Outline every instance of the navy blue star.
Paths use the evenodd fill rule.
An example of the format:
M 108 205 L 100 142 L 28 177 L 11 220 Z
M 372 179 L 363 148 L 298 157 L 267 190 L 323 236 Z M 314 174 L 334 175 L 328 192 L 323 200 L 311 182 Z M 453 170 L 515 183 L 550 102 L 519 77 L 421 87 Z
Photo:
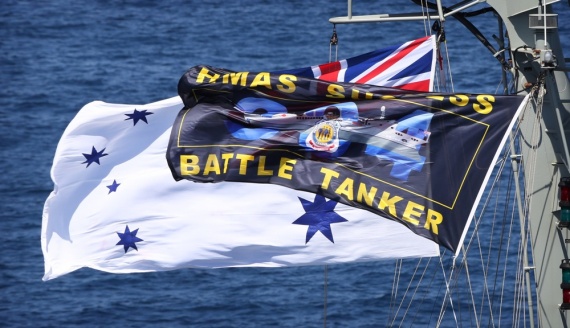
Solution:
M 118 187 L 120 184 L 121 183 L 117 183 L 115 179 L 112 184 L 107 186 L 108 189 L 109 187 L 109 193 L 107 194 L 110 194 L 112 192 L 116 192 Z
M 132 114 L 124 114 L 130 118 L 124 119 L 127 120 L 133 119 L 133 126 L 137 124 L 139 120 L 141 120 L 148 124 L 148 122 L 146 116 L 154 113 L 150 112 L 147 113 L 147 110 L 145 110 L 139 111 L 135 109 Z
M 335 212 L 334 211 L 337 202 L 332 200 L 326 201 L 324 197 L 316 194 L 314 202 L 299 198 L 306 213 L 293 222 L 293 224 L 305 225 L 309 225 L 306 236 L 306 242 L 307 244 L 317 231 L 319 231 L 328 239 L 333 243 L 334 243 L 332 232 L 330 224 L 348 221 Z
M 105 149 L 105 148 L 99 152 L 97 152 L 97 151 L 93 145 L 91 154 L 82 153 L 84 154 L 83 155 L 86 159 L 87 160 L 81 164 L 83 164 L 87 163 L 87 167 L 94 162 L 100 165 L 99 159 L 104 156 L 106 156 L 109 154 L 103 153 Z
M 127 252 L 129 247 L 130 247 L 138 251 L 137 247 L 135 243 L 143 241 L 143 240 L 137 237 L 136 236 L 137 233 L 139 229 L 137 229 L 131 232 L 129 229 L 128 225 L 127 225 L 124 233 L 121 233 L 117 232 L 118 236 L 119 236 L 120 240 L 116 245 L 123 245 L 125 253 Z

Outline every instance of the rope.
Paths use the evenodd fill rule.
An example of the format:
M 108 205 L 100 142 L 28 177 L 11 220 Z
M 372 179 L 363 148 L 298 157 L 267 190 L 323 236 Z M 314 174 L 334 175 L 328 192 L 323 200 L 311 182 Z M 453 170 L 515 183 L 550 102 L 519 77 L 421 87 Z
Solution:
M 394 312 L 397 294 L 398 287 L 399 283 L 401 270 L 402 266 L 402 259 L 398 259 L 397 258 L 395 267 L 393 283 L 392 290 L 390 305 L 390 316 L 387 318 L 394 317 L 395 317 L 395 313 Z
M 446 290 L 443 303 L 442 304 L 440 311 L 440 313 L 436 327 L 440 327 L 441 324 L 443 319 L 448 300 L 451 306 L 456 326 L 458 326 L 458 322 L 453 305 L 453 301 L 451 295 L 451 289 L 450 291 L 448 280 L 446 276 L 444 267 L 440 255 L 440 262 L 443 274 L 446 287 Z M 452 269 L 451 270 L 449 282 L 450 282 L 453 276 L 455 269 L 455 262 L 456 258 L 454 257 L 453 257 Z
M 411 279 L 410 280 L 406 289 L 403 296 L 402 295 L 402 300 L 399 305 L 395 314 L 394 315 L 393 319 L 389 326 L 392 327 L 394 324 L 396 318 L 399 311 L 402 307 L 402 305 L 409 290 L 412 283 L 417 272 L 422 259 L 420 257 L 420 259 L 417 264 Z
M 325 264 L 324 267 L 324 307 L 323 312 L 324 310 L 323 317 L 323 327 L 327 328 L 326 327 L 327 311 L 327 302 L 328 277 L 328 265 Z
M 462 246 L 463 259 L 465 263 L 465 270 L 468 282 L 471 299 L 471 301 L 473 305 L 475 304 L 473 288 L 472 287 L 471 282 L 468 265 L 467 262 L 467 254 L 464 246 Z M 477 317 L 477 313 L 475 307 L 473 306 L 474 317 L 476 321 L 476 326 L 479 327 L 479 320 Z
M 412 304 L 417 291 L 419 288 L 427 270 L 430 262 L 432 258 L 428 258 L 428 262 L 425 266 L 424 271 L 423 271 L 417 284 L 413 294 L 412 295 L 405 312 L 402 318 L 402 320 L 399 327 L 401 327 L 404 320 Z M 418 263 L 418 267 L 419 267 L 421 260 Z
M 421 2 L 422 14 L 422 16 L 426 17 L 423 22 L 424 22 L 424 31 L 426 36 L 429 35 L 431 35 L 428 31 L 430 25 L 431 25 L 429 21 L 429 13 L 427 9 L 427 0 L 426 0 L 424 5 L 424 0 L 421 1 Z
M 506 281 L 507 265 L 509 261 L 509 253 L 510 245 L 515 217 L 516 204 L 513 201 L 510 213 L 511 211 L 511 217 L 508 235 L 506 250 L 504 265 L 503 270 L 503 277 L 502 282 Z M 499 313 L 499 320 L 498 325 L 500 326 L 503 302 L 504 298 L 505 285 L 504 282 L 501 286 L 500 300 Z M 512 185 L 513 174 L 509 174 L 509 185 Z M 509 194 L 506 199 L 511 200 L 510 193 L 511 188 L 508 188 Z M 507 208 L 507 204 L 505 204 L 505 218 L 508 213 Z
M 330 39 L 329 48 L 329 62 L 332 62 L 332 47 L 334 44 L 336 52 L 335 55 L 335 60 L 333 61 L 337 61 L 338 59 L 338 36 L 336 32 L 336 24 L 333 24 L 333 33 Z

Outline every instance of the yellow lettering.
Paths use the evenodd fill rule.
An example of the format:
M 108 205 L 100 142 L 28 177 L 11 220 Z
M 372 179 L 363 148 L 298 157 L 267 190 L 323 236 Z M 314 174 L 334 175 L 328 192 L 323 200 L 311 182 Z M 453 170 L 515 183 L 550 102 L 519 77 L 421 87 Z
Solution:
M 220 167 L 218 159 L 216 155 L 214 154 L 209 154 L 206 163 L 204 170 L 203 175 L 207 175 L 211 172 L 213 172 L 219 175 L 221 173 L 220 171 Z
M 260 176 L 268 176 L 273 175 L 273 170 L 266 170 L 265 167 L 266 160 L 266 156 L 260 156 L 258 170 L 257 174 Z
M 198 174 L 200 170 L 198 164 L 199 160 L 198 156 L 194 155 L 180 155 L 180 167 L 181 175 L 194 175 Z
M 357 199 L 357 201 L 361 203 L 364 201 L 368 206 L 372 206 L 373 202 L 373 200 L 377 191 L 377 187 L 372 187 L 369 192 L 366 189 L 366 187 L 364 183 L 360 183 L 358 190 Z
M 243 154 L 236 154 L 236 159 L 240 160 L 240 164 L 239 173 L 241 175 L 245 175 L 247 171 L 247 162 L 249 161 L 253 161 L 255 156 Z
M 287 172 L 289 172 L 293 170 L 293 166 L 297 161 L 293 159 L 285 158 L 281 158 L 278 174 L 279 177 L 291 180 L 292 179 L 292 175 Z
M 423 214 L 424 206 L 413 202 L 409 201 L 404 211 L 402 219 L 411 223 L 415 225 L 419 225 L 419 220 L 415 218 L 418 218 Z
M 476 99 L 477 99 L 478 103 L 473 104 L 473 109 L 479 113 L 482 114 L 488 114 L 492 111 L 493 107 L 491 103 L 496 101 L 495 100 L 494 96 L 490 95 L 478 95 Z
M 331 176 L 332 177 L 338 178 L 340 174 L 332 170 L 322 167 L 320 171 L 320 172 L 325 174 L 325 176 L 321 185 L 322 189 L 328 189 L 331 180 Z
M 232 153 L 225 153 L 221 155 L 224 163 L 223 173 L 227 173 L 227 171 L 229 160 L 233 158 L 234 154 Z
M 246 86 L 247 81 L 247 77 L 249 73 L 250 72 L 234 72 L 236 73 L 225 74 L 223 77 L 223 83 L 230 83 L 233 85 L 237 85 Z
M 347 177 L 335 191 L 338 195 L 344 195 L 347 199 L 352 201 L 354 198 L 353 194 L 353 190 L 354 180 Z
M 330 84 L 327 89 L 327 90 L 329 94 L 326 95 L 326 97 L 333 98 L 345 98 L 344 94 L 342 93 L 345 91 L 343 87 L 339 85 L 331 84 Z
M 431 209 L 428 209 L 426 220 L 424 227 L 426 229 L 431 230 L 434 234 L 438 235 L 438 225 L 443 222 L 443 217 L 441 213 L 438 212 Z
M 285 93 L 292 93 L 295 91 L 296 87 L 293 81 L 297 81 L 297 77 L 293 75 L 287 74 L 283 74 L 279 76 L 279 82 L 283 83 L 282 84 L 278 84 L 277 87 L 278 90 Z
M 454 96 L 450 96 L 450 98 L 449 99 L 452 104 L 459 106 L 465 106 L 468 104 L 469 100 L 469 99 L 467 96 L 463 95 L 458 95 Z
M 359 90 L 355 89 L 352 89 L 352 99 L 356 100 L 360 99 L 358 98 L 359 94 Z
M 269 89 L 271 89 L 271 85 L 270 74 L 269 72 L 262 72 L 257 74 L 250 86 L 253 87 L 260 86 L 264 86 L 268 88 Z
M 390 194 L 387 192 L 383 192 L 383 194 L 379 202 L 378 207 L 380 210 L 384 211 L 386 207 L 388 207 L 388 211 L 392 216 L 397 217 L 397 214 L 395 204 L 403 199 L 402 197 L 396 196 L 390 198 Z
M 208 69 L 204 67 L 203 66 L 196 79 L 197 84 L 198 83 L 203 83 L 205 78 L 209 78 L 209 83 L 215 83 L 218 78 L 221 75 L 217 74 L 210 75 L 210 73 Z

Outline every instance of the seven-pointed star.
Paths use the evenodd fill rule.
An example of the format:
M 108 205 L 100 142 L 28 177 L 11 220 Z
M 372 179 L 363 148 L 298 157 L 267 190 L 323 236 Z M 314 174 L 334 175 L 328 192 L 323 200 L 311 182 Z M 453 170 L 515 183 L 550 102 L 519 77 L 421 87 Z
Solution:
M 147 110 L 145 110 L 139 111 L 135 109 L 132 114 L 124 114 L 129 117 L 128 118 L 124 120 L 128 120 L 132 119 L 133 121 L 133 126 L 137 124 L 139 120 L 141 120 L 148 124 L 148 122 L 146 116 L 149 115 L 154 114 L 151 112 L 147 112 Z
M 120 184 L 121 183 L 117 183 L 115 179 L 112 184 L 107 186 L 108 189 L 109 187 L 109 193 L 107 194 L 110 194 L 112 192 L 116 192 L 118 187 Z
M 83 153 L 83 155 L 86 159 L 86 161 L 81 163 L 83 164 L 87 163 L 87 167 L 94 162 L 100 165 L 99 159 L 104 156 L 106 156 L 109 154 L 103 153 L 105 150 L 105 148 L 99 152 L 98 153 L 94 146 L 93 145 L 91 154 L 89 154 Z
M 131 232 L 129 229 L 128 225 L 127 225 L 124 233 L 121 233 L 117 232 L 118 236 L 119 236 L 120 240 L 116 245 L 123 245 L 125 253 L 126 253 L 129 247 L 130 247 L 138 251 L 137 247 L 135 243 L 143 241 L 143 240 L 137 237 L 136 236 L 137 233 L 139 229 L 137 229 Z
M 307 244 L 317 231 L 319 231 L 329 240 L 334 243 L 332 232 L 330 224 L 348 221 L 335 212 L 334 211 L 337 202 L 332 200 L 327 201 L 322 195 L 316 195 L 314 202 L 309 201 L 299 197 L 299 198 L 306 213 L 293 222 L 293 224 L 305 225 L 309 225 L 306 236 L 306 242 Z

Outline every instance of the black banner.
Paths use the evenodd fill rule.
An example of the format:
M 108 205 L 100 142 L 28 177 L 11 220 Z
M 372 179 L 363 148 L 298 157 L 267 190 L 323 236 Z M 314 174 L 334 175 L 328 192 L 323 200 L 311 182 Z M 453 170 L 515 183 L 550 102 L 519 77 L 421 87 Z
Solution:
M 369 85 L 328 82 L 304 78 L 289 74 L 275 74 L 267 72 L 236 72 L 204 66 L 198 66 L 189 70 L 179 82 L 179 94 L 185 105 L 173 127 L 167 156 L 174 178 L 202 182 L 232 181 L 254 183 L 269 183 L 320 194 L 330 199 L 364 209 L 404 224 L 415 232 L 455 251 L 460 243 L 464 229 L 475 207 L 482 189 L 523 97 L 486 95 L 417 93 Z

